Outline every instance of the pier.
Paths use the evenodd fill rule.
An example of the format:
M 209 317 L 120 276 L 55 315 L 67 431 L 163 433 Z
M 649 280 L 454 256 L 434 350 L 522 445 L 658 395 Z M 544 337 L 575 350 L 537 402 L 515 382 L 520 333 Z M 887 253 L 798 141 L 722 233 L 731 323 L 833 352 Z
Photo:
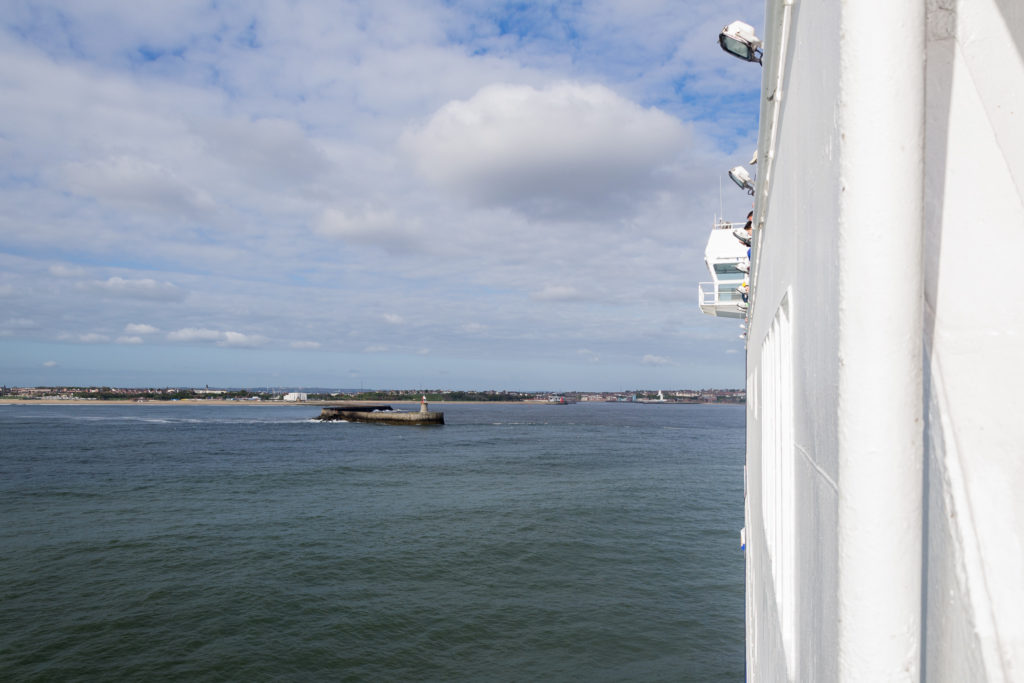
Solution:
M 390 405 L 384 404 L 346 404 L 322 408 L 321 414 L 317 419 L 323 421 L 341 421 L 371 423 L 393 425 L 444 425 L 444 412 L 428 411 L 425 399 L 421 403 L 419 411 L 394 411 Z

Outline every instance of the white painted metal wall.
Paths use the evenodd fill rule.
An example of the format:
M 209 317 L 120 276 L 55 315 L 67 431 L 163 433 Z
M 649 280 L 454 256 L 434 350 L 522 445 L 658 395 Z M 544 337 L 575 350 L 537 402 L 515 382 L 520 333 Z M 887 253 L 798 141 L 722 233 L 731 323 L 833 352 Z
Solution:
M 926 450 L 927 511 L 924 669 L 930 680 L 1024 681 L 1024 431 L 1021 394 L 1024 384 L 1024 311 L 1021 298 L 1020 256 L 1024 251 L 1024 4 L 1018 1 L 974 0 L 933 4 L 929 16 L 925 234 L 924 247 L 925 274 Z M 979 282 L 994 296 L 973 296 L 969 289 Z
M 757 234 L 748 354 L 747 586 L 748 670 L 751 680 L 1024 680 L 1024 418 L 1016 415 L 1024 379 L 1024 313 L 1019 276 L 1024 240 L 1024 4 L 1016 0 L 932 0 L 900 3 L 796 2 L 791 7 L 785 63 L 777 63 L 786 4 L 769 0 L 766 12 L 764 82 L 758 176 Z M 787 318 L 793 362 L 786 389 L 777 343 L 780 314 Z M 786 554 L 792 553 L 790 577 L 778 576 Z M 792 394 L 792 420 L 780 405 Z M 775 122 L 778 147 L 766 149 Z
M 757 201 L 754 223 L 763 223 L 756 239 L 754 282 L 755 294 L 748 334 L 748 398 L 748 447 L 747 530 L 748 577 L 748 673 L 752 681 L 805 680 L 836 680 L 837 487 L 838 295 L 837 225 L 839 216 L 838 177 L 838 52 L 834 43 L 839 31 L 838 6 L 798 1 L 792 7 L 789 19 L 791 30 L 785 64 L 777 62 L 785 13 L 782 3 L 769 3 L 766 12 L 764 82 L 775 90 L 781 68 L 781 88 L 762 101 L 758 173 L 759 193 L 767 176 L 774 178 L 767 201 Z M 776 593 L 766 527 L 783 511 L 766 511 L 767 501 L 761 491 L 778 486 L 791 490 L 792 530 L 788 543 L 793 557 L 792 576 L 778 581 L 792 585 L 793 594 Z M 788 316 L 791 362 L 781 371 L 789 374 L 793 406 L 788 427 L 767 424 L 780 416 L 771 403 L 779 399 L 770 379 L 774 372 L 761 358 L 774 324 L 783 316 Z M 757 436 L 783 429 L 793 434 L 787 446 L 763 443 Z M 765 483 L 764 460 L 788 464 L 772 468 L 790 481 Z M 777 144 L 773 155 L 766 149 L 777 99 L 778 109 Z

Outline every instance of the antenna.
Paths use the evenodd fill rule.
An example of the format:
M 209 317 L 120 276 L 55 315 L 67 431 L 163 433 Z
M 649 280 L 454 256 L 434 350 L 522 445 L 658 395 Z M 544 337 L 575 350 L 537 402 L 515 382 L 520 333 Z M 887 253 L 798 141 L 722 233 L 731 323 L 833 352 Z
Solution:
M 724 210 L 722 190 L 722 180 L 719 174 L 719 182 L 720 208 L 719 217 L 724 220 Z

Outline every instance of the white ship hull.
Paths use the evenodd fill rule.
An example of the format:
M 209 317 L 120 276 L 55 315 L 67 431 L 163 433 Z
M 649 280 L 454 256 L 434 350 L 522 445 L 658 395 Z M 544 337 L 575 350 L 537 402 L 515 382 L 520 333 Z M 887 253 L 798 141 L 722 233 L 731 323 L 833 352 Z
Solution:
M 748 676 L 755 681 L 815 681 L 848 680 L 1024 681 L 1024 418 L 1019 397 L 1024 382 L 1024 320 L 1020 276 L 1024 239 L 1024 5 L 1018 0 L 910 0 L 887 3 L 768 1 L 766 17 L 748 335 L 746 524 Z

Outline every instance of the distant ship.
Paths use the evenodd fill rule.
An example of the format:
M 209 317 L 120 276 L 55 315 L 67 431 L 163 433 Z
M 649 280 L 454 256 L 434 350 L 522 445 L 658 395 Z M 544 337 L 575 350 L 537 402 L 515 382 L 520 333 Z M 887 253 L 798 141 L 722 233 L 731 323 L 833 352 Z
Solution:
M 548 398 L 547 402 L 550 404 L 573 404 L 577 403 L 577 399 L 573 398 L 568 398 L 564 396 L 553 396 Z
M 700 285 L 701 310 L 732 318 L 748 307 L 745 521 L 747 675 L 751 681 L 1024 681 L 1024 422 L 1019 391 L 1024 382 L 1024 308 L 1020 302 L 1021 259 L 1024 254 L 1024 10 L 1019 0 L 857 2 L 767 0 L 763 47 L 752 31 L 722 31 L 721 46 L 754 64 L 763 62 L 756 181 L 749 183 L 754 209 L 748 302 L 735 300 L 737 251 L 708 259 L 714 284 Z M 711 239 L 720 243 L 729 233 L 717 225 Z

